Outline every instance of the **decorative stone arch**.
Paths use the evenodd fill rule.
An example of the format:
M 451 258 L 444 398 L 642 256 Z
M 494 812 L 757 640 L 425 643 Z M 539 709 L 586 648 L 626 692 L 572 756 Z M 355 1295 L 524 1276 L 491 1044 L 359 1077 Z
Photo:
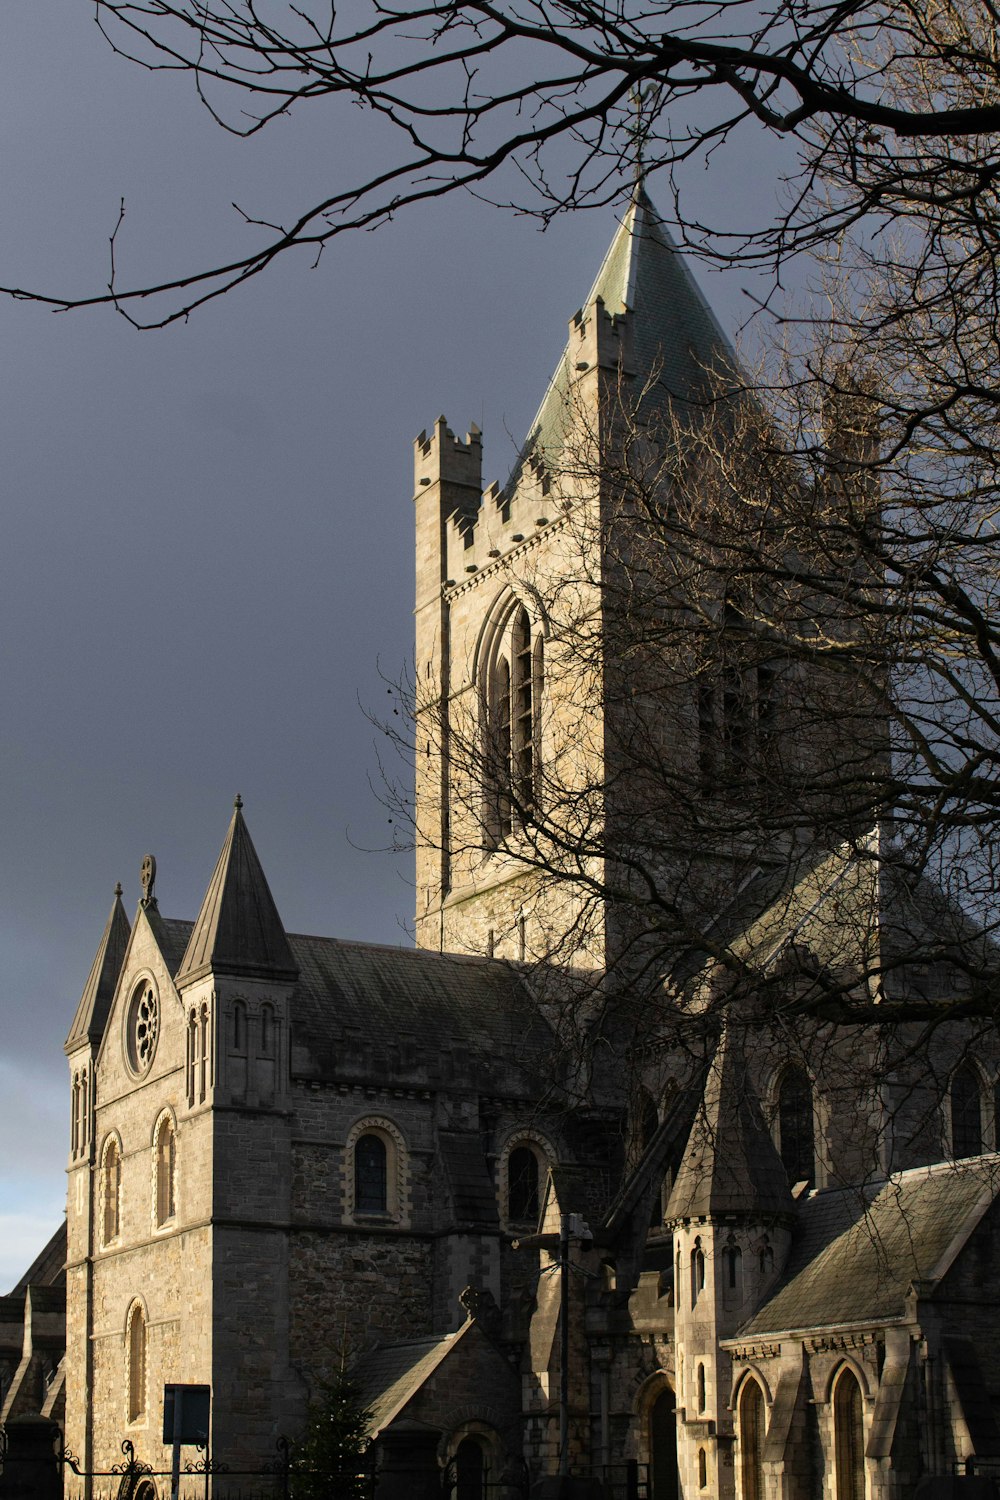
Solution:
M 99 1188 L 99 1242 L 102 1249 L 116 1243 L 121 1237 L 122 1201 L 122 1175 L 123 1153 L 121 1138 L 117 1130 L 113 1129 L 106 1134 L 101 1146 L 98 1184 Z
M 407 1227 L 410 1221 L 411 1206 L 409 1190 L 409 1155 L 404 1137 L 394 1122 L 384 1115 L 365 1115 L 352 1125 L 345 1143 L 342 1184 L 345 1220 L 349 1223 L 368 1222 L 392 1223 L 400 1227 Z M 356 1205 L 356 1156 L 358 1145 L 364 1136 L 372 1136 L 382 1144 L 385 1154 L 385 1209 L 378 1211 L 365 1211 Z
M 176 1220 L 179 1179 L 177 1168 L 178 1134 L 176 1116 L 172 1107 L 167 1105 L 160 1110 L 154 1121 L 150 1142 L 151 1186 L 151 1221 L 154 1232 L 173 1227 Z
M 829 1403 L 833 1398 L 834 1387 L 845 1369 L 851 1371 L 858 1381 L 863 1399 L 867 1402 L 874 1400 L 870 1381 L 862 1363 L 846 1351 L 842 1351 L 836 1364 L 828 1374 L 822 1388 L 822 1394 L 819 1399 L 824 1403 Z
M 516 1186 L 511 1173 L 511 1157 L 518 1151 L 523 1149 L 531 1152 L 535 1159 L 537 1170 L 536 1190 L 539 1210 L 547 1172 L 558 1159 L 557 1154 L 550 1140 L 540 1132 L 531 1127 L 511 1131 L 504 1140 L 498 1160 L 498 1193 L 501 1223 L 508 1232 L 513 1232 L 515 1228 L 523 1228 L 526 1223 L 537 1224 L 538 1212 L 532 1217 L 517 1218 L 511 1215 L 511 1192 Z
M 126 1312 L 123 1335 L 125 1388 L 125 1411 L 127 1426 L 145 1426 L 148 1419 L 148 1333 L 149 1323 L 148 1310 L 144 1299 L 140 1294 L 130 1300 Z
M 769 1382 L 759 1364 L 753 1361 L 741 1365 L 734 1373 L 731 1392 L 730 1407 L 736 1409 L 738 1405 L 742 1389 L 748 1379 L 755 1379 L 761 1387 L 766 1407 L 770 1409 L 773 1403 L 773 1393 Z

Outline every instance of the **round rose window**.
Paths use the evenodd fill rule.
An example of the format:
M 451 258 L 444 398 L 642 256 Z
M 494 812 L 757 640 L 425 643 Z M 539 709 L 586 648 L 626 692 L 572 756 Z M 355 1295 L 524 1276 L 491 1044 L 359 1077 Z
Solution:
M 155 1051 L 159 1027 L 159 1009 L 157 992 L 149 980 L 141 982 L 134 992 L 129 1005 L 126 1023 L 126 1050 L 128 1063 L 133 1073 L 144 1074 L 150 1065 Z

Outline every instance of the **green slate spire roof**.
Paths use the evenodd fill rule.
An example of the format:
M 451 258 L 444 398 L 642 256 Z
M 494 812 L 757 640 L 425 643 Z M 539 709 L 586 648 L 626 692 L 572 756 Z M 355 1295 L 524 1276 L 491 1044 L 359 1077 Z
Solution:
M 705 1090 L 669 1200 L 665 1218 L 669 1220 L 739 1217 L 757 1220 L 778 1217 L 792 1218 L 794 1209 L 785 1170 L 763 1118 L 761 1109 L 748 1075 L 743 1048 L 726 1025 L 706 1080 Z
M 705 370 L 736 367 L 735 354 L 677 247 L 642 185 L 637 186 L 581 310 L 585 311 L 599 298 L 608 314 L 629 319 L 634 374 L 640 390 L 654 376 L 659 401 L 689 399 L 704 382 Z M 567 347 L 531 426 L 521 458 L 538 451 L 553 463 L 564 441 L 573 364 Z
M 242 813 L 242 799 L 237 797 L 227 835 L 177 974 L 178 988 L 210 973 L 294 982 L 299 975 L 283 926 Z
M 63 1050 L 69 1053 L 86 1042 L 96 1046 L 102 1038 L 131 933 L 131 927 L 121 901 L 122 890 L 119 883 L 115 889 L 113 904 L 80 1001 Z

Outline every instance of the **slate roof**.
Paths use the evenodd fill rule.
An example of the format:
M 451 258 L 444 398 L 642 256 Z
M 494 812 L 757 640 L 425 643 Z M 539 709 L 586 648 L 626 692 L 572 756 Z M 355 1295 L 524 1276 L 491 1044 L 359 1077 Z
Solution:
M 10 1292 L 11 1298 L 23 1294 L 30 1285 L 34 1287 L 64 1287 L 67 1246 L 67 1226 L 64 1218 L 49 1240 Z
M 381 1346 L 361 1358 L 350 1372 L 359 1385 L 362 1401 L 371 1412 L 368 1433 L 373 1437 L 391 1423 L 472 1325 L 470 1320 L 455 1332 Z
M 759 1221 L 793 1214 L 793 1206 L 786 1173 L 764 1121 L 758 1100 L 749 1079 L 742 1038 L 731 1024 L 725 1027 L 708 1072 L 702 1103 L 698 1109 L 665 1213 L 665 1220 L 739 1216 Z
M 630 315 L 636 378 L 640 388 L 655 371 L 659 394 L 687 400 L 704 384 L 705 370 L 735 365 L 733 350 L 643 186 L 635 192 L 582 308 L 586 309 L 598 298 L 609 315 Z M 514 483 L 525 457 L 534 450 L 543 453 L 550 464 L 554 464 L 564 442 L 572 406 L 569 396 L 572 374 L 569 350 L 565 350 L 535 418 L 510 484 Z
M 242 813 L 242 801 L 238 796 L 226 838 L 185 952 L 177 978 L 178 984 L 187 984 L 208 972 L 294 981 L 296 970 L 283 926 Z
M 527 1075 L 535 1088 L 540 1078 L 551 1081 L 555 1037 L 513 969 L 502 961 L 290 934 L 289 944 L 301 978 L 291 1000 L 294 1030 L 293 1071 L 300 1075 L 321 1077 L 342 1074 L 352 1055 L 369 1070 L 374 1056 L 383 1056 L 399 1080 L 429 1064 L 444 1077 L 451 1066 L 462 1067 L 462 1054 L 478 1060 L 481 1085 L 492 1074 L 499 1088 L 512 1072 Z
M 130 936 L 131 928 L 120 898 L 122 889 L 118 886 L 102 937 L 63 1049 L 68 1053 L 86 1041 L 96 1045 L 102 1038 Z
M 905 1300 L 913 1281 L 921 1281 L 926 1296 L 947 1272 L 954 1259 L 1000 1191 L 1000 1156 L 993 1155 L 909 1170 L 867 1187 L 820 1191 L 801 1201 L 789 1263 L 778 1290 L 739 1331 L 739 1340 L 811 1328 L 849 1327 L 900 1319 L 905 1314 Z
M 913 880 L 882 851 L 880 829 L 863 838 L 832 849 L 813 845 L 794 859 L 758 871 L 705 930 L 706 949 L 692 952 L 676 971 L 675 980 L 690 980 L 702 971 L 711 952 L 728 946 L 734 956 L 761 972 L 771 972 L 791 947 L 820 973 L 842 982 L 861 972 L 880 973 L 887 997 L 911 992 L 918 983 L 929 997 L 947 999 L 968 988 L 968 963 L 978 964 L 985 980 L 1000 980 L 1000 947 L 927 878 Z M 916 967 L 926 970 L 928 958 L 932 972 L 917 980 Z
M 168 971 L 173 978 L 177 976 L 194 924 L 190 921 L 162 917 L 156 909 L 150 908 L 146 912 Z

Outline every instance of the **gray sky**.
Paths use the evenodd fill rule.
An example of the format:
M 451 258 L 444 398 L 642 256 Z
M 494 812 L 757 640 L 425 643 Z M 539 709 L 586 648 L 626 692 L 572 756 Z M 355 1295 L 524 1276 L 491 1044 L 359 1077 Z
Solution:
M 411 439 L 443 411 L 457 432 L 475 420 L 485 431 L 485 479 L 504 478 L 615 225 L 610 212 L 573 215 L 541 235 L 534 224 L 461 197 L 408 213 L 386 228 L 333 244 L 314 271 L 302 255 L 167 332 L 139 334 L 109 311 L 55 315 L 29 304 L 0 301 L 0 418 L 3 453 L 3 544 L 0 548 L 0 945 L 0 1140 L 0 1291 L 14 1282 L 59 1221 L 63 1206 L 68 1094 L 62 1045 L 119 878 L 133 914 L 141 856 L 154 852 L 163 914 L 194 918 L 238 791 L 285 924 L 292 930 L 404 943 L 412 905 L 408 861 L 361 851 L 386 845 L 391 831 L 368 783 L 377 776 L 372 729 L 362 710 L 386 699 L 378 668 L 397 675 L 410 653 L 412 576 Z M 250 146 L 219 133 L 196 103 L 186 79 L 145 73 L 111 55 L 84 0 L 5 0 L 0 68 L 0 282 L 84 294 L 107 282 L 108 239 L 125 196 L 118 265 L 126 282 L 194 267 L 215 250 L 241 250 L 246 236 L 230 202 L 274 218 L 322 184 L 329 160 L 366 150 L 360 111 L 317 132 L 314 122 L 286 121 Z M 695 202 L 713 211 L 753 207 L 771 185 L 746 155 L 695 185 Z M 726 327 L 740 319 L 742 276 L 701 278 Z

